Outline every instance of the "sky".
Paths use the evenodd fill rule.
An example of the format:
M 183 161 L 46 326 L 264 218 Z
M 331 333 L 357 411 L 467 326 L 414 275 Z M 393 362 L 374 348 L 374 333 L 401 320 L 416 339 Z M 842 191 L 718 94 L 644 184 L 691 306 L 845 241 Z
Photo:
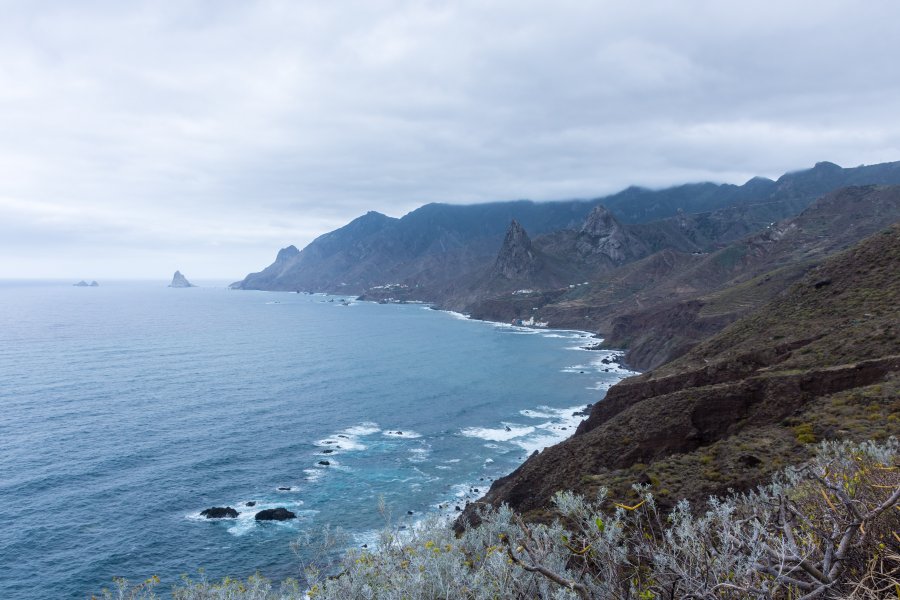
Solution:
M 415 2 L 390 1 L 72 0 L 0 0 L 0 278 L 167 279 L 178 268 L 190 278 L 236 280 L 271 263 L 279 247 L 300 246 L 372 209 L 396 217 L 429 202 L 469 203 L 526 198 L 541 200 L 599 197 L 634 184 L 655 188 L 695 181 L 742 183 L 754 175 L 774 177 L 827 159 L 846 167 L 900 160 L 900 4 L 894 0 L 838 1 L 531 1 Z

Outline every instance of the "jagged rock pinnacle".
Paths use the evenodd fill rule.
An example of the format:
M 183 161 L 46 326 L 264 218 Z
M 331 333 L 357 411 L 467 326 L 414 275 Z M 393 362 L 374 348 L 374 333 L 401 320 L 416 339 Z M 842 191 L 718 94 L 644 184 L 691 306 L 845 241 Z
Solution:
M 597 205 L 590 214 L 581 229 L 576 247 L 581 254 L 586 257 L 592 255 L 604 257 L 616 264 L 620 264 L 631 258 L 647 253 L 641 241 L 627 231 L 616 219 L 611 212 L 602 205 Z
M 615 231 L 621 229 L 621 226 L 610 211 L 601 205 L 597 205 L 588 216 L 580 231 L 593 237 L 609 236 Z
M 493 268 L 493 275 L 508 279 L 516 279 L 532 274 L 538 266 L 538 259 L 529 237 L 522 226 L 514 218 L 509 227 Z

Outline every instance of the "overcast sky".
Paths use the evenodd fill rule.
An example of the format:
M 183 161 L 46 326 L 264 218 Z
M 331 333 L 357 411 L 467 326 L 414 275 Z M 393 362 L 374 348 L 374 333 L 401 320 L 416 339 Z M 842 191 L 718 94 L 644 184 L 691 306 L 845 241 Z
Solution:
M 541 200 L 600 196 L 633 184 L 655 187 L 701 180 L 740 183 L 757 174 L 773 177 L 827 159 L 845 166 L 900 160 L 900 1 L 586 1 L 360 2 L 240 1 L 0 0 L 0 277 L 167 278 L 178 268 L 192 278 L 238 279 L 269 264 L 279 248 L 292 243 L 299 247 L 371 209 L 397 217 L 429 201 L 463 203 L 522 198 Z

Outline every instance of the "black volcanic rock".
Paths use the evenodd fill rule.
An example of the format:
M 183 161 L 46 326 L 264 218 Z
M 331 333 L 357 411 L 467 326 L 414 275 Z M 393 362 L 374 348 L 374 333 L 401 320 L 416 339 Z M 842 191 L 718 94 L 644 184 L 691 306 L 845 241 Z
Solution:
M 184 288 L 197 287 L 190 283 L 183 274 L 180 273 L 180 271 L 176 271 L 171 282 L 168 287 L 175 288 Z
M 255 515 L 255 520 L 260 521 L 282 521 L 296 518 L 296 514 L 282 507 L 260 511 Z
M 526 232 L 519 222 L 513 219 L 508 229 L 502 245 L 494 264 L 492 272 L 493 276 L 511 280 L 522 279 L 534 274 L 539 266 L 539 259 Z
M 230 518 L 237 518 L 240 513 L 231 507 L 212 507 L 201 511 L 200 515 L 209 519 Z

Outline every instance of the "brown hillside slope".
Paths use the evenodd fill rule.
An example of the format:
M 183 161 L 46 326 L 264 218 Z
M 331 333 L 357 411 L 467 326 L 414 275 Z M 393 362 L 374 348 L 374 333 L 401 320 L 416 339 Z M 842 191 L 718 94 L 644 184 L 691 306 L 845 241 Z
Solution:
M 662 501 L 683 497 L 697 499 L 732 488 L 747 488 L 770 476 L 779 467 L 808 457 L 810 441 L 828 438 L 879 438 L 900 432 L 900 222 L 824 262 L 779 297 L 699 345 L 680 358 L 652 372 L 625 380 L 611 389 L 572 438 L 531 457 L 511 475 L 496 481 L 482 501 L 494 505 L 505 502 L 539 519 L 557 490 L 566 489 L 593 495 L 599 486 L 610 486 L 615 499 L 627 500 L 631 482 L 652 483 Z

